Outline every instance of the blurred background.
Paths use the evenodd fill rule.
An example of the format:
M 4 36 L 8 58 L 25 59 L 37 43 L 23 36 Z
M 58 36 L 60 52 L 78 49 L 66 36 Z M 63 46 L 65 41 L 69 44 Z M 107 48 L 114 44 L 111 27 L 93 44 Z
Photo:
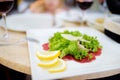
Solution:
M 80 3 L 85 0 L 14 0 L 14 5 L 12 9 L 12 10 L 8 11 L 10 12 L 6 14 L 10 16 L 7 17 L 8 21 L 7 24 L 9 29 L 14 29 L 13 26 L 15 25 L 17 26 L 15 29 L 19 29 L 23 30 L 21 26 L 21 23 L 26 29 L 29 28 L 33 28 L 33 24 L 34 26 L 34 28 L 43 28 L 42 26 L 50 27 L 54 26 L 55 27 L 60 27 L 83 26 L 83 25 L 93 27 L 94 24 L 95 28 L 101 31 L 104 31 L 103 26 L 103 22 L 104 24 L 105 17 L 107 17 L 111 15 L 118 15 L 119 17 L 120 11 L 120 1 L 118 0 L 86 0 L 86 2 L 84 3 Z M 34 20 L 32 21 L 37 20 L 36 22 L 32 22 L 30 25 L 30 21 Z M 39 17 L 35 15 L 39 15 L 40 18 L 36 18 L 34 17 Z M 52 22 L 46 22 L 47 19 Z M 28 16 L 30 19 L 25 20 Z M 44 23 L 46 23 L 49 25 L 44 25 Z M 20 17 L 22 15 L 26 17 Z M 12 23 L 18 23 L 16 24 L 18 25 L 14 24 Z M 27 16 L 24 15 L 26 14 Z M 39 27 L 37 26 L 40 25 Z M 25 27 L 28 26 L 30 27 Z M 113 4 L 114 2 L 114 6 Z M 20 15 L 18 15 L 19 13 Z M 42 18 L 41 16 L 42 14 Z M 24 23 L 23 21 L 24 19 Z M 17 22 L 16 21 L 17 19 Z
M 105 33 L 105 29 L 106 30 L 109 28 L 104 25 L 106 17 L 107 19 L 110 18 L 111 20 L 114 19 L 110 16 L 113 15 L 115 16 L 113 17 L 117 17 L 117 20 L 113 20 L 113 21 L 117 21 L 115 22 L 120 23 L 120 0 L 86 0 L 86 3 L 80 3 L 84 1 L 82 0 L 14 0 L 13 8 L 7 13 L 7 28 L 10 30 L 23 32 L 29 29 L 45 28 L 53 28 L 72 27 L 90 27 L 96 29 L 101 32 Z M 6 67 L 2 65 L 0 65 L 0 80 L 31 80 L 30 76 L 22 73 L 20 73 L 11 69 L 9 69 Z M 120 78 L 120 74 L 114 76 L 98 79 L 95 80 L 119 80 Z M 110 30 L 115 33 L 120 34 L 120 28 L 115 28 L 118 30 L 112 30 L 114 29 Z M 2 10 L 2 3 L 0 3 L 0 10 Z M 117 40 L 119 43 L 120 38 L 117 38 L 116 42 Z M 0 15 L 1 19 L 2 17 L 2 15 Z M 106 24 L 107 26 L 107 23 Z
M 33 13 L 37 13 L 50 12 L 57 11 L 62 10 L 60 11 L 68 10 L 70 8 L 77 8 L 78 6 L 77 2 L 75 1 L 77 0 L 54 0 L 56 1 L 50 0 L 14 0 L 14 5 L 13 9 L 8 13 L 10 14 L 10 12 L 13 13 L 11 12 L 16 12 L 20 13 L 27 12 L 27 10 L 31 10 L 29 11 Z M 119 0 L 93 0 L 94 2 L 92 6 L 93 6 L 92 9 L 96 11 L 104 10 L 102 8 L 102 7 L 107 8 L 108 8 L 110 12 L 116 14 L 120 14 L 119 4 Z M 114 3 L 114 5 L 112 4 L 110 3 Z

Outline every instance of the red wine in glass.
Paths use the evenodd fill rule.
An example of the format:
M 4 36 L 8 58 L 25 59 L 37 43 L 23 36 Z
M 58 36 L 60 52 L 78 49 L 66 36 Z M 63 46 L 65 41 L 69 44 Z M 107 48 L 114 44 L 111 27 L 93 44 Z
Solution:
M 0 0 L 0 13 L 6 13 L 10 11 L 13 6 L 14 2 L 14 0 Z
M 90 8 L 93 3 L 93 1 L 91 0 L 90 1 L 88 0 L 89 1 L 86 0 L 82 2 L 79 1 L 77 2 L 79 7 L 83 10 L 85 10 L 89 8 Z
M 92 6 L 93 2 L 93 0 L 76 0 L 79 7 L 80 9 L 81 7 L 82 13 L 82 22 L 84 26 L 85 20 L 84 18 L 85 14 L 84 16 L 85 10 L 86 10 Z

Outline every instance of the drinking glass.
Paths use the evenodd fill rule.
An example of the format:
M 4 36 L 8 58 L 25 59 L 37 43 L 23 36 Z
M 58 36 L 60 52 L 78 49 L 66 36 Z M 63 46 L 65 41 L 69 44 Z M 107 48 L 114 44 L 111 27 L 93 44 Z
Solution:
M 5 43 L 9 41 L 10 39 L 8 32 L 6 21 L 6 14 L 12 9 L 14 2 L 14 0 L 0 0 L 0 14 L 2 17 L 0 20 L 0 44 L 4 42 Z
M 84 21 L 85 11 L 90 8 L 93 3 L 93 0 L 76 0 L 77 3 L 79 8 L 82 10 L 82 22 L 84 25 Z
M 107 1 L 103 0 L 98 0 L 102 2 L 100 2 L 100 7 L 102 8 L 103 12 L 105 15 L 104 14 L 105 18 L 111 16 L 112 16 L 112 14 L 109 10 L 107 5 Z
M 67 8 L 67 14 L 69 17 L 71 9 L 74 9 L 76 5 L 76 1 L 74 0 L 65 0 L 65 4 Z

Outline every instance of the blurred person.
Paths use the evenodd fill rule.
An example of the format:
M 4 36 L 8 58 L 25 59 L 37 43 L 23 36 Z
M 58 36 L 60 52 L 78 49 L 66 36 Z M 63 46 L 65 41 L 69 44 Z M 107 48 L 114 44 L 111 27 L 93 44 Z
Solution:
M 35 1 L 35 2 L 31 4 L 30 9 L 33 13 L 40 13 L 45 12 L 56 13 L 61 12 L 66 10 L 65 6 L 64 5 L 64 0 L 39 0 Z
M 44 1 L 45 0 L 38 0 L 34 2 L 30 5 L 30 11 L 33 13 L 38 13 L 45 12 Z

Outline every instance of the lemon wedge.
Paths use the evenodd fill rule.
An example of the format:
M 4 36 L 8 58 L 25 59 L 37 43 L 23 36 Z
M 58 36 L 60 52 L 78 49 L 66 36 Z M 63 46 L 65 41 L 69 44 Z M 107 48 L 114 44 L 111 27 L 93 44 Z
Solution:
M 37 52 L 36 55 L 40 60 L 54 60 L 52 59 L 58 58 L 59 54 L 60 56 L 60 51 L 44 51 L 40 52 Z
M 66 68 L 66 62 L 64 60 L 60 59 L 58 59 L 58 63 L 54 65 L 54 66 L 49 68 L 48 70 L 50 73 L 63 72 Z
M 52 60 L 40 60 L 39 64 L 37 65 L 44 68 L 51 67 L 57 64 L 59 60 L 60 59 L 56 58 Z

